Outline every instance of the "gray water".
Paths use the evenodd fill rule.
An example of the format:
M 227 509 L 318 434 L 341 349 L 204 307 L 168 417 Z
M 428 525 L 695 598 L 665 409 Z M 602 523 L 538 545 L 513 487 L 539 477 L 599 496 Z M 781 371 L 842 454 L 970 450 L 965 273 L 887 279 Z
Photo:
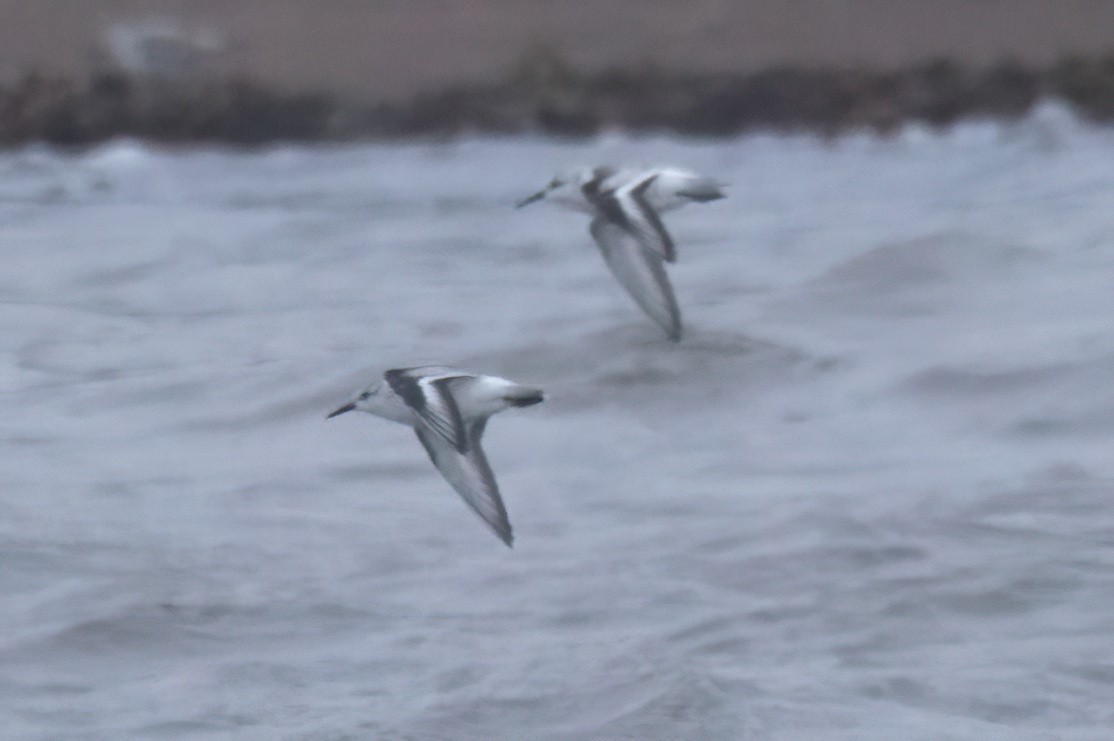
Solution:
M 579 144 L 518 140 L 238 152 L 155 149 L 125 141 L 79 155 L 34 148 L 0 155 L 0 355 L 4 451 L 0 472 L 0 722 L 3 739 L 688 739 L 1111 738 L 1114 730 L 1114 133 L 1048 115 L 1009 125 L 970 123 L 940 134 L 911 128 L 892 140 L 760 136 L 713 142 L 610 136 Z M 603 162 L 683 165 L 728 181 L 729 199 L 668 215 L 680 256 L 671 273 L 686 322 L 686 339 L 671 345 L 609 277 L 579 214 L 511 205 L 564 165 Z M 548 403 L 493 418 L 484 440 L 518 536 L 513 551 L 500 544 L 450 491 L 406 428 L 365 415 L 323 416 L 387 367 L 444 362 L 545 387 Z

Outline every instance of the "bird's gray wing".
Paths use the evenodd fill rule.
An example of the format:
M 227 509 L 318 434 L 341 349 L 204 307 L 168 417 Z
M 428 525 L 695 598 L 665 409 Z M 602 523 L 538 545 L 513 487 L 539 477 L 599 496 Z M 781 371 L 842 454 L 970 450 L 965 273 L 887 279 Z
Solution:
M 635 185 L 622 188 L 615 194 L 620 203 L 627 221 L 626 226 L 644 246 L 661 254 L 665 261 L 672 263 L 676 258 L 675 244 L 656 211 L 650 204 L 645 193 L 658 177 L 655 173 Z
M 665 330 L 672 341 L 679 341 L 681 334 L 681 323 L 680 314 L 672 288 L 664 268 L 662 254 L 645 247 L 628 230 L 601 214 L 591 222 L 590 231 L 611 271 L 639 306 Z
M 467 453 L 461 453 L 439 435 L 420 425 L 416 429 L 417 436 L 436 467 L 455 490 L 509 548 L 513 541 L 512 529 L 494 477 L 479 442 L 484 422 L 474 423 L 469 433 L 470 442 Z
M 451 391 L 450 383 L 461 375 L 417 376 L 404 369 L 388 371 L 385 376 L 392 389 L 418 414 L 422 422 L 462 454 L 468 451 L 468 436 L 459 409 Z

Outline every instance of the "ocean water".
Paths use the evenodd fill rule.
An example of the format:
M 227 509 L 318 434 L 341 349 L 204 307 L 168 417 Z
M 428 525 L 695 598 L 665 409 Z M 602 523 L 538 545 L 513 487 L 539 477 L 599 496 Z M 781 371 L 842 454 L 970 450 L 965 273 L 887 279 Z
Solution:
M 610 135 L 582 144 L 529 139 L 266 150 L 162 149 L 124 141 L 79 154 L 32 148 L 0 154 L 0 434 L 0 734 L 5 739 L 1109 739 L 1114 733 L 1114 135 L 1051 109 L 1012 124 L 970 122 L 943 133 L 911 127 L 892 139 L 761 135 L 716 142 Z M 671 273 L 687 327 L 681 344 L 668 343 L 607 274 L 581 216 L 542 206 L 512 208 L 564 165 L 600 162 L 684 165 L 726 181 L 729 199 L 666 215 L 680 253 Z M 545 387 L 548 403 L 494 417 L 484 438 L 518 537 L 509 551 L 452 494 L 408 429 L 367 415 L 323 416 L 389 366 L 442 362 Z

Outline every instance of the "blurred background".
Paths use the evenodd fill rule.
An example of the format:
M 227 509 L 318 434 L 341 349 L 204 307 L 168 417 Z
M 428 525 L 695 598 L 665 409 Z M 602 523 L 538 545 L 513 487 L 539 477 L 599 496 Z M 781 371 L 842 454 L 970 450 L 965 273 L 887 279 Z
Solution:
M 0 0 L 0 737 L 5 741 L 156 739 L 992 739 L 1114 739 L 1114 60 L 1114 2 L 1071 0 L 324 1 Z M 515 204 L 571 165 L 686 167 L 719 182 L 728 197 L 665 214 L 679 257 L 668 269 L 684 320 L 682 341 L 670 343 L 609 275 L 581 214 Z M 483 440 L 517 536 L 512 551 L 492 536 L 450 489 L 407 428 L 367 415 L 324 416 L 393 367 L 446 363 L 544 388 L 546 403 L 493 418 Z
M 818 0 L 814 2 L 619 0 L 610 3 L 479 0 L 464 3 L 252 0 L 232 5 L 214 0 L 2 1 L 0 36 L 0 140 L 81 143 L 118 135 L 257 142 L 283 138 L 346 139 L 402 134 L 537 130 L 580 135 L 611 126 L 668 129 L 700 134 L 722 134 L 763 127 L 821 129 L 829 133 L 861 126 L 890 131 L 898 122 L 920 118 L 940 125 L 970 115 L 1020 116 L 1048 92 L 1069 100 L 1094 118 L 1114 117 L 1114 58 L 1109 57 L 1114 4 L 1089 0 L 947 0 L 936 2 L 876 0 Z

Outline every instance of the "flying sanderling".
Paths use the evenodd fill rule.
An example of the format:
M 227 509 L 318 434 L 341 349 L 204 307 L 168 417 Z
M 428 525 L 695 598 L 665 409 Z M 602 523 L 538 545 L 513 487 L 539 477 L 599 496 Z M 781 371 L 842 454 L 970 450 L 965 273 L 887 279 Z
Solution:
M 439 365 L 389 370 L 384 373 L 384 381 L 367 388 L 353 400 L 329 414 L 327 419 L 352 410 L 362 411 L 411 426 L 437 468 L 462 498 L 509 547 L 512 543 L 511 526 L 493 474 L 480 445 L 480 440 L 489 416 L 508 408 L 529 406 L 543 401 L 543 392 L 496 376 L 478 375 Z
M 680 314 L 663 262 L 675 262 L 676 247 L 659 214 L 692 202 L 706 202 L 724 197 L 719 185 L 711 179 L 680 169 L 664 167 L 638 171 L 623 171 L 604 166 L 583 169 L 555 177 L 545 188 L 516 204 L 520 208 L 544 198 L 571 209 L 587 212 L 593 216 L 590 231 L 611 271 L 640 307 L 667 331 L 669 338 L 677 342 L 681 334 Z

